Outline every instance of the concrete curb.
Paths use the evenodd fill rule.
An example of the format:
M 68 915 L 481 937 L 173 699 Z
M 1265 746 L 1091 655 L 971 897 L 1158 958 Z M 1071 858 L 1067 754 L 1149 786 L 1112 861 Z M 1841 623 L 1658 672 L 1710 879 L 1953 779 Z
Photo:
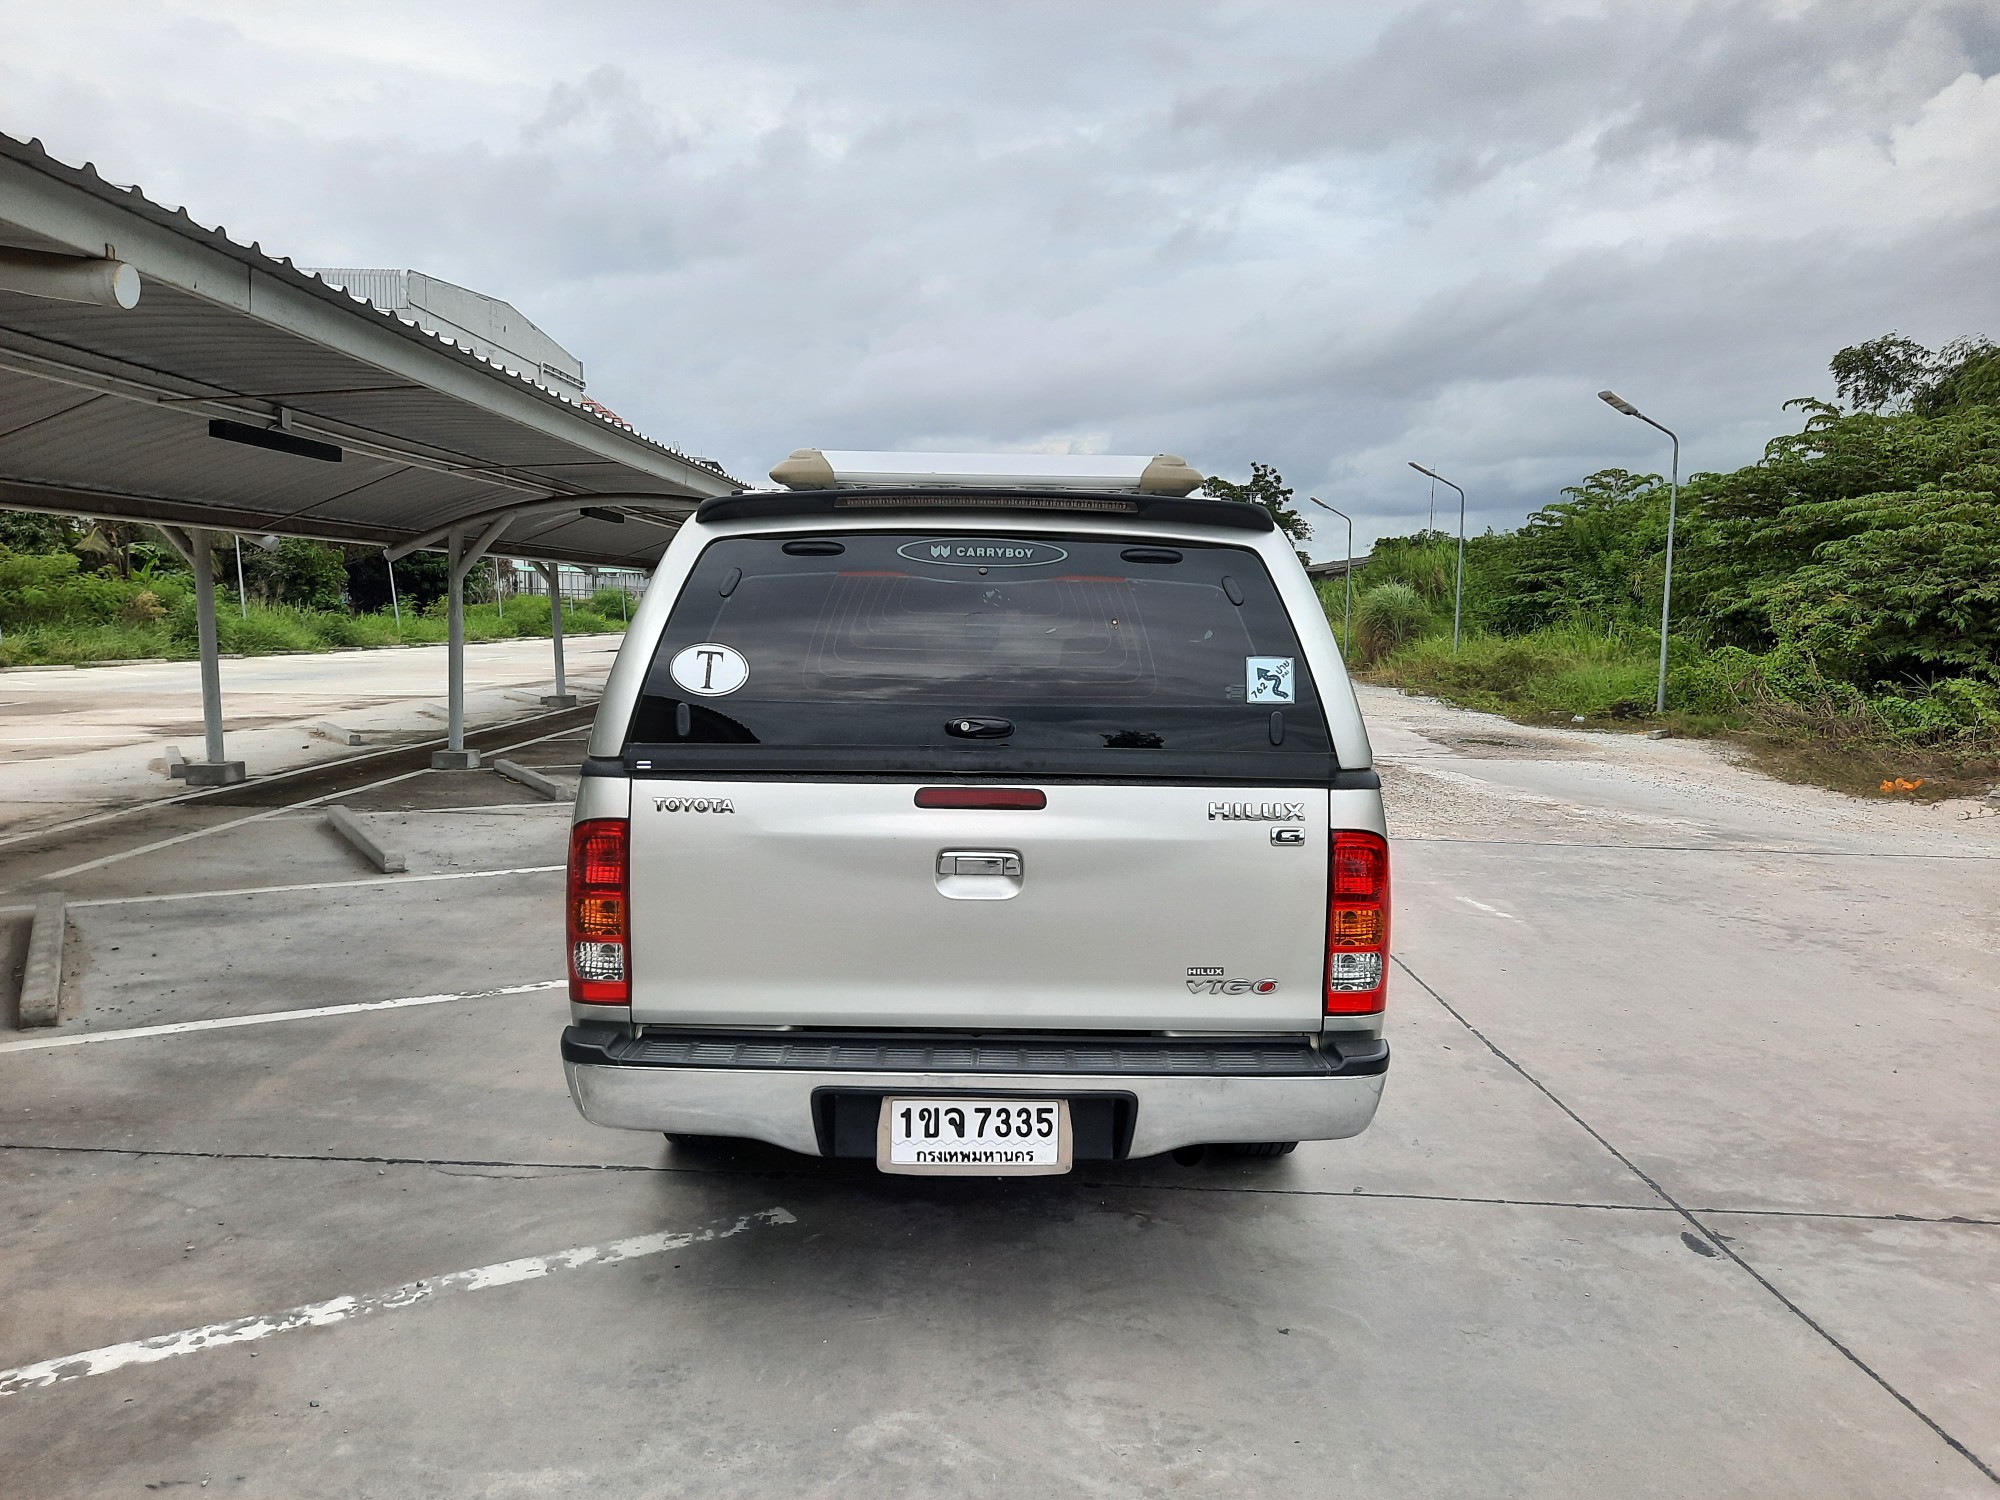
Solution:
M 567 788 L 546 775 L 507 759 L 496 759 L 490 763 L 495 771 L 551 801 L 569 800 L 572 795 Z
M 20 1026 L 24 1028 L 56 1025 L 58 1018 L 64 942 L 66 937 L 66 916 L 64 899 L 60 892 L 48 892 L 37 898 L 22 981 L 19 1006 Z
M 357 850 L 383 873 L 401 873 L 407 871 L 407 858 L 405 854 L 388 850 L 370 833 L 353 813 L 343 806 L 335 805 L 328 809 L 324 826 Z

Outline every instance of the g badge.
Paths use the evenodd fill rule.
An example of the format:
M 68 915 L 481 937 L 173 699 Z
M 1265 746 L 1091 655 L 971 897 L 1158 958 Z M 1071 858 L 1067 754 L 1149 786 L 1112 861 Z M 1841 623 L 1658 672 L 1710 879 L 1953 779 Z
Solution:
M 750 673 L 747 661 L 739 651 L 719 643 L 707 642 L 686 647 L 675 655 L 670 662 L 670 674 L 674 682 L 686 692 L 700 696 L 716 696 L 728 694 L 742 688 Z

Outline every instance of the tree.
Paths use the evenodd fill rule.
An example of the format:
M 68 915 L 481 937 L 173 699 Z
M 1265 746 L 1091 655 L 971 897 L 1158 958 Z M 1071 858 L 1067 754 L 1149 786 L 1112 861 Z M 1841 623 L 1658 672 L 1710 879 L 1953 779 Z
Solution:
M 73 549 L 82 535 L 82 527 L 67 518 L 30 512 L 0 511 L 0 545 L 16 553 L 48 554 Z
M 1563 498 L 1534 513 L 1506 543 L 1508 568 L 1487 607 L 1492 623 L 1509 632 L 1527 630 L 1569 619 L 1586 618 L 1602 624 L 1647 618 L 1656 610 L 1664 552 L 1667 492 L 1660 476 L 1609 468 L 1561 491 Z
M 1936 356 L 1926 346 L 1893 332 L 1839 351 L 1829 363 L 1839 397 L 1853 409 L 1878 412 L 1887 406 L 1904 402 L 1931 377 Z
M 1312 524 L 1290 505 L 1295 491 L 1284 484 L 1283 478 L 1273 466 L 1253 461 L 1251 479 L 1245 483 L 1238 483 L 1212 476 L 1205 481 L 1206 490 L 1215 498 L 1258 505 L 1271 515 L 1278 528 L 1295 543 L 1304 542 L 1312 536 Z M 1306 555 L 1300 551 L 1301 562 L 1306 561 Z
M 1961 337 L 1935 351 L 1893 332 L 1839 351 L 1829 363 L 1839 397 L 1855 411 L 1902 413 L 1908 411 L 1934 416 L 1968 406 L 2000 402 L 2000 347 L 1980 336 Z

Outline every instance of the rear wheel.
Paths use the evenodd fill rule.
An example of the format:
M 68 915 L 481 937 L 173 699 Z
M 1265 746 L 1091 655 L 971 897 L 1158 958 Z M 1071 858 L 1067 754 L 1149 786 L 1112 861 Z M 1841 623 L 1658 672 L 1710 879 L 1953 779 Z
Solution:
M 1276 1158 L 1291 1154 L 1296 1149 L 1298 1141 L 1277 1142 L 1241 1143 L 1230 1148 L 1235 1155 L 1254 1158 Z

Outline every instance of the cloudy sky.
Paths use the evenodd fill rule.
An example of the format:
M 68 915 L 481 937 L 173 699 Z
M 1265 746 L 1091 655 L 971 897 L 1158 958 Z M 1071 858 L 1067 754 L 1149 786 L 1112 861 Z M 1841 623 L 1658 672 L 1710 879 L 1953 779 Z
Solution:
M 1896 328 L 1931 345 L 2000 324 L 2000 7 L 1991 0 L 1470 0 L 1460 3 L 926 0 L 922 3 L 503 3 L 181 0 L 0 0 L 0 127 L 304 264 L 409 266 L 507 298 L 585 360 L 591 392 L 645 431 L 753 477 L 795 446 L 1182 453 L 1204 471 L 1243 476 L 1254 458 L 1356 517 L 1360 541 L 1424 524 L 1430 500 L 1413 458 L 1466 486 L 1473 528 L 1513 525 L 1564 484 L 1603 466 L 1663 469 L 1658 436 L 1593 399 L 1607 385 L 1681 430 L 1692 470 L 1747 463 L 1787 423 L 1786 398 L 1831 393 L 1824 363 L 1836 348 Z M 1345 539 L 1330 519 L 1311 550 L 1337 556 Z

